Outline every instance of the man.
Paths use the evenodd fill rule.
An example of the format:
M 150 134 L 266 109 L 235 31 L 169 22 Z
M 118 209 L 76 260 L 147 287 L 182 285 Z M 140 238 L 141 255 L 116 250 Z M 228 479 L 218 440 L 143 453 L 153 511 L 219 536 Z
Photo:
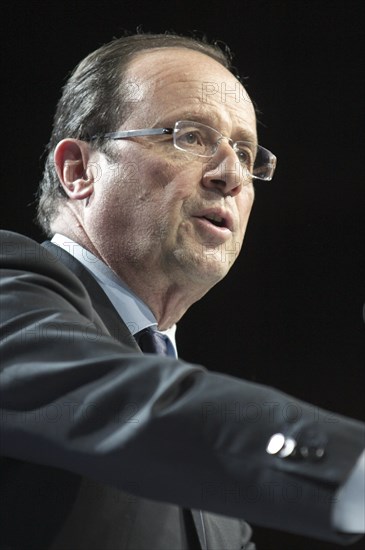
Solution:
M 232 256 L 222 263 L 220 249 L 240 250 L 254 197 L 253 178 L 271 179 L 275 166 L 275 156 L 257 143 L 255 111 L 247 93 L 229 69 L 229 60 L 220 50 L 189 38 L 165 35 L 139 35 L 117 40 L 92 53 L 78 66 L 66 85 L 57 110 L 40 196 L 39 220 L 53 241 L 40 246 L 24 237 L 6 232 L 2 236 L 2 314 L 4 333 L 2 348 L 2 447 L 5 481 L 3 548 L 93 549 L 98 550 L 195 548 L 252 549 L 249 527 L 239 517 L 264 526 L 339 542 L 351 542 L 361 527 L 356 506 L 363 466 L 364 428 L 359 422 L 328 414 L 273 390 L 212 372 L 176 359 L 174 326 L 188 308 L 229 272 Z M 254 423 L 247 418 L 238 423 L 225 413 L 234 403 L 243 406 L 253 402 L 261 412 Z M 238 94 L 224 94 L 221 90 L 237 90 Z

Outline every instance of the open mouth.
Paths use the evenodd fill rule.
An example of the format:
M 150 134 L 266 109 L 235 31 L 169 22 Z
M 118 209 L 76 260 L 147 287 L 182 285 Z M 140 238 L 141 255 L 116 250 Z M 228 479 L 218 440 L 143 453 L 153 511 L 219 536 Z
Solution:
M 227 225 L 225 219 L 219 216 L 215 215 L 211 215 L 207 216 L 203 216 L 203 219 L 205 219 L 217 227 L 223 227 L 223 228 L 227 227 Z
M 228 210 L 221 208 L 203 208 L 192 215 L 197 219 L 200 220 L 207 230 L 210 228 L 213 230 L 213 227 L 222 230 L 221 234 L 227 237 L 228 231 L 232 233 L 234 230 L 234 224 L 233 215 Z M 218 232 L 215 233 L 218 235 Z

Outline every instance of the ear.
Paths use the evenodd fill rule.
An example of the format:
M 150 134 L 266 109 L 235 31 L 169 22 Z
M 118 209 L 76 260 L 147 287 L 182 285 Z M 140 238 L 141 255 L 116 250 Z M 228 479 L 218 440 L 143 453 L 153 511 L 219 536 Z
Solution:
M 92 171 L 87 169 L 89 157 L 89 147 L 87 143 L 76 139 L 65 139 L 58 143 L 54 153 L 54 158 L 56 171 L 63 188 L 70 199 L 75 200 L 79 200 L 87 198 L 93 193 L 94 187 L 94 180 Z

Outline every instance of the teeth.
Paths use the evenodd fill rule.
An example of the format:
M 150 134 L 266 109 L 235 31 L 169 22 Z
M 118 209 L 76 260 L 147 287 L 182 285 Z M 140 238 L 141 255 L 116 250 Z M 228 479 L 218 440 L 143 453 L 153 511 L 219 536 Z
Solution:
M 207 219 L 220 223 L 223 221 L 223 218 L 217 215 L 213 215 L 215 214 L 207 216 L 206 217 Z

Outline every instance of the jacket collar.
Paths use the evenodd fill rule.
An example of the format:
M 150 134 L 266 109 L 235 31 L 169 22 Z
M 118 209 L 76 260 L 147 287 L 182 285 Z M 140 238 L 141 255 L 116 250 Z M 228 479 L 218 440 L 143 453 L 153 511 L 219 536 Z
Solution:
M 94 278 L 83 265 L 65 250 L 54 244 L 49 241 L 45 241 L 42 246 L 55 256 L 71 271 L 75 274 L 85 287 L 90 297 L 94 308 L 103 322 L 110 334 L 124 345 L 128 345 L 136 350 L 140 350 L 135 340 L 124 322 L 119 315 L 108 297 Z

